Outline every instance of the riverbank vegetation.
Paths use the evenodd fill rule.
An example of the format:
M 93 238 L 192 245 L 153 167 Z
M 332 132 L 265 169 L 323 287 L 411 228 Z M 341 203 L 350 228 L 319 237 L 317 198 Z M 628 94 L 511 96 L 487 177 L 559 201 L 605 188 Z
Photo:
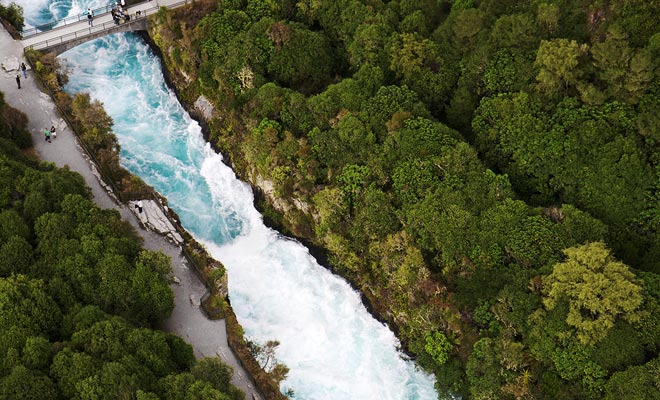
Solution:
M 93 204 L 90 192 L 79 174 L 37 160 L 25 152 L 30 144 L 26 116 L 5 104 L 0 93 L 0 230 L 0 399 L 174 399 L 202 398 L 207 399 L 243 399 L 244 395 L 230 383 L 232 370 L 215 358 L 195 360 L 192 348 L 177 336 L 152 329 L 161 321 L 169 316 L 174 306 L 174 295 L 169 286 L 172 265 L 166 255 L 142 249 L 140 238 L 116 210 L 102 210 Z
M 22 7 L 14 2 L 12 2 L 7 5 L 4 4 L 0 4 L 0 19 L 5 27 L 6 27 L 12 36 L 12 37 L 16 38 L 20 37 L 19 32 L 21 32 L 24 26 L 24 22 L 23 11 Z
M 241 176 L 264 191 L 268 212 L 281 228 L 327 251 L 329 264 L 364 293 L 377 315 L 390 323 L 420 365 L 436 374 L 441 395 L 452 393 L 474 398 L 657 398 L 660 339 L 660 250 L 658 194 L 660 112 L 660 5 L 655 1 L 627 0 L 603 1 L 565 0 L 316 1 L 200 0 L 185 9 L 158 12 L 151 34 L 163 52 L 164 61 L 182 98 L 190 104 L 202 94 L 215 105 L 215 114 L 208 121 L 210 142 L 226 155 Z

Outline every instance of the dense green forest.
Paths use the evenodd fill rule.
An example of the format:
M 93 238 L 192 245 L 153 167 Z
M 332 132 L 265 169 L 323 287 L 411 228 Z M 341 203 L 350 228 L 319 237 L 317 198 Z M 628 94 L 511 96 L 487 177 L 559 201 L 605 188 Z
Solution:
M 79 174 L 30 157 L 31 136 L 26 129 L 27 116 L 4 103 L 4 96 L 0 92 L 0 400 L 87 399 L 185 400 L 200 399 L 231 400 L 243 399 L 245 395 L 229 383 L 233 372 L 217 358 L 195 360 L 191 346 L 176 336 L 152 328 L 169 315 L 174 307 L 174 296 L 168 283 L 171 272 L 171 262 L 164 254 L 143 250 L 140 238 L 116 210 L 102 210 L 93 204 L 89 190 Z
M 378 315 L 389 322 L 420 365 L 436 374 L 441 396 L 452 393 L 475 399 L 601 399 L 657 399 L 660 394 L 660 141 L 660 2 L 656 0 L 363 0 L 198 0 L 186 10 L 160 11 L 151 32 L 182 98 L 191 104 L 201 93 L 216 106 L 216 115 L 208 121 L 210 142 L 228 156 L 238 173 L 258 187 L 270 182 L 275 195 L 264 203 L 266 214 L 287 231 L 328 251 L 330 265 L 362 290 Z

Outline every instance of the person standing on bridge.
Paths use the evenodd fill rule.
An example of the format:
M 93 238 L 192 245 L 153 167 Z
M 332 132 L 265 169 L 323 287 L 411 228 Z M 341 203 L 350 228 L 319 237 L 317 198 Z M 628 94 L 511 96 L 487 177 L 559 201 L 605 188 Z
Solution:
M 111 15 L 115 24 L 115 25 L 119 25 L 120 21 L 120 19 L 118 13 L 114 7 L 111 11 Z
M 88 8 L 87 12 L 88 24 L 91 26 L 93 26 L 93 14 L 90 8 Z

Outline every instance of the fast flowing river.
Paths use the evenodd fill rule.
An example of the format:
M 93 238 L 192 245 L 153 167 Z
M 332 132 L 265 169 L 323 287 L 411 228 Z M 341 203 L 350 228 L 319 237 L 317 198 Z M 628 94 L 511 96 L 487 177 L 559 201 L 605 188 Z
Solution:
M 264 226 L 260 214 L 253 208 L 253 195 L 249 186 L 237 179 L 233 172 L 203 139 L 199 125 L 189 117 L 164 82 L 159 61 L 139 37 L 132 34 L 116 34 L 81 45 L 63 54 L 60 59 L 68 70 L 70 81 L 65 90 L 71 92 L 89 92 L 93 98 L 101 101 L 114 121 L 114 129 L 121 145 L 121 163 L 167 197 L 170 205 L 179 215 L 185 228 L 207 247 L 210 253 L 227 267 L 229 278 L 229 294 L 233 308 L 248 338 L 264 344 L 267 340 L 278 340 L 277 358 L 291 368 L 288 377 L 281 385 L 282 392 L 293 389 L 295 399 L 393 399 L 437 399 L 433 377 L 420 371 L 397 350 L 399 342 L 388 328 L 371 317 L 361 302 L 359 295 L 343 280 L 318 265 L 305 247 Z M 104 6 L 105 2 L 79 0 L 17 0 L 24 7 L 27 24 L 36 25 L 82 12 L 88 7 Z

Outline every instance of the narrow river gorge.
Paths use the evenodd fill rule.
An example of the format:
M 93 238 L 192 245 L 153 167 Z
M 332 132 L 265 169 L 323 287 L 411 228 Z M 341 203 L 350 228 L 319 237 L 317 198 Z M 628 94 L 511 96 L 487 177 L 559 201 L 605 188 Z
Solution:
M 233 172 L 203 139 L 200 126 L 189 117 L 163 79 L 160 62 L 137 34 L 117 34 L 82 45 L 61 55 L 60 59 L 68 71 L 70 81 L 66 87 L 67 92 L 89 92 L 93 98 L 101 101 L 114 121 L 114 130 L 120 142 L 122 164 L 160 192 L 179 215 L 185 228 L 228 268 L 229 294 L 232 306 L 249 339 L 262 343 L 272 339 L 281 342 L 276 356 L 291 369 L 281 387 L 282 392 L 292 389 L 297 399 L 436 399 L 433 376 L 421 371 L 398 350 L 399 343 L 392 332 L 368 313 L 356 292 L 343 280 L 319 265 L 304 246 L 280 235 L 263 224 L 261 215 L 253 208 L 253 195 L 249 186 L 238 180 Z M 89 7 L 104 6 L 105 2 L 83 0 L 38 1 L 18 0 L 25 9 L 26 23 L 33 25 L 79 13 Z

